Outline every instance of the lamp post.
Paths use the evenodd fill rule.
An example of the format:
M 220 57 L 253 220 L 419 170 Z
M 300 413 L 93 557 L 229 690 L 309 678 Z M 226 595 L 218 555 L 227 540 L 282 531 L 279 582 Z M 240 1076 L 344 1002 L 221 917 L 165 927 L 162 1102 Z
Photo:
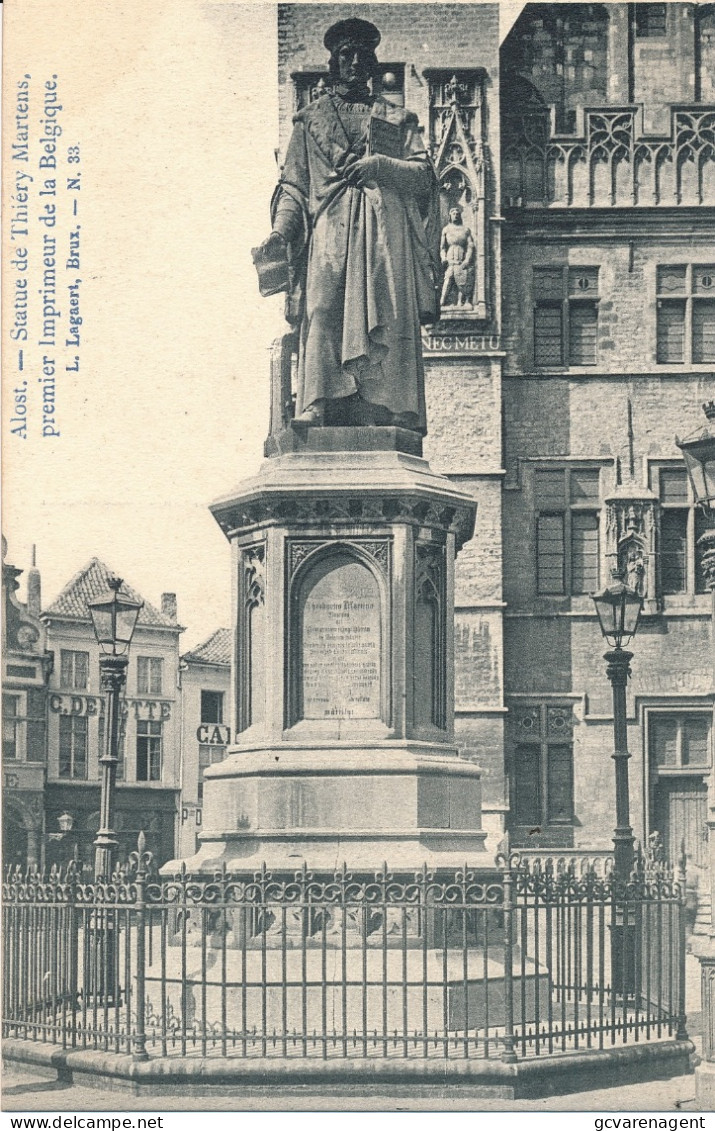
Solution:
M 632 869 L 634 838 L 630 823 L 628 767 L 626 690 L 633 653 L 623 648 L 623 641 L 627 643 L 635 635 L 642 606 L 642 596 L 615 578 L 610 585 L 592 596 L 602 633 L 612 649 L 603 655 L 607 663 L 607 674 L 612 686 L 614 733 L 614 753 L 616 784 L 616 826 L 614 832 L 614 871 L 624 883 L 628 880 Z
M 634 839 L 630 819 L 629 798 L 626 688 L 633 654 L 622 646 L 635 635 L 642 606 L 641 596 L 615 577 L 611 584 L 592 596 L 603 636 L 612 648 L 604 656 L 607 663 L 607 674 L 612 686 L 614 733 L 614 752 L 616 795 L 616 826 L 614 832 L 614 872 L 622 902 L 614 901 L 614 915 L 611 933 L 611 984 L 614 995 L 625 1001 L 635 992 L 636 954 L 636 927 L 634 909 L 628 907 L 626 889 L 632 870 L 634 855 Z
M 105 749 L 100 754 L 101 777 L 100 824 L 95 843 L 95 879 L 111 876 L 112 856 L 117 844 L 116 833 L 114 829 L 114 791 L 118 758 L 120 723 L 120 696 L 126 681 L 129 648 L 140 611 L 143 603 L 120 594 L 122 579 L 114 577 L 108 579 L 109 588 L 107 592 L 88 604 L 94 630 L 100 649 L 100 689 L 107 694 L 107 711 L 105 729 Z
M 707 821 L 709 846 L 709 878 L 711 898 L 710 936 L 698 955 L 701 965 L 701 1001 L 703 1024 L 703 1061 L 696 1067 L 696 1098 L 708 1106 L 715 1102 L 715 764 L 710 770 L 709 809 Z M 715 518 L 715 400 L 702 405 L 708 424 L 689 438 L 675 441 L 682 454 L 690 480 L 696 502 L 711 519 Z M 714 681 L 715 677 L 715 528 L 710 527 L 699 539 L 702 569 L 712 602 Z

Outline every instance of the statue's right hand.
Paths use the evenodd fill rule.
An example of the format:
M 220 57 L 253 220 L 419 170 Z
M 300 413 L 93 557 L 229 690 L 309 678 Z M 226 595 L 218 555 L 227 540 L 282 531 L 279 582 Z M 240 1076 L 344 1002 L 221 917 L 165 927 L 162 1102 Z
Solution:
M 252 256 L 258 275 L 260 293 L 265 297 L 278 293 L 288 291 L 290 286 L 290 278 L 286 239 L 280 232 L 274 231 L 256 248 L 252 249 Z

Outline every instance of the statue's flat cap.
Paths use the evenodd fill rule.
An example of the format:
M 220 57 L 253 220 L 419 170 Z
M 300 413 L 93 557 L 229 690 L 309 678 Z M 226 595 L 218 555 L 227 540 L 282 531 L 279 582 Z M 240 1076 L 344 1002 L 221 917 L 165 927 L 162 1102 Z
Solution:
M 349 42 L 364 46 L 374 51 L 380 42 L 381 35 L 376 26 L 368 21 L 353 17 L 339 21 L 330 27 L 326 32 L 324 38 L 324 45 L 331 53 L 339 48 L 342 43 Z

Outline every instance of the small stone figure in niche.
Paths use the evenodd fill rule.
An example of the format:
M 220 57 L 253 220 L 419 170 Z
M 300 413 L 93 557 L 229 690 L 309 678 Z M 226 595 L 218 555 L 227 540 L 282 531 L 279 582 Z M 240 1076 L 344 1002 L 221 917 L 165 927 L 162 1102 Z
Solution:
M 449 221 L 442 230 L 440 249 L 441 260 L 445 271 L 441 297 L 442 306 L 456 306 L 470 308 L 473 303 L 475 274 L 474 267 L 476 248 L 471 229 L 463 223 L 461 207 L 455 206 L 449 210 Z M 455 291 L 457 296 L 451 297 Z
M 328 90 L 296 115 L 283 171 L 271 207 L 273 232 L 253 254 L 264 294 L 288 290 L 287 319 L 300 330 L 295 424 L 304 425 L 394 425 L 426 433 L 426 421 L 420 323 L 433 323 L 438 317 L 439 279 L 439 195 L 437 181 L 415 115 L 372 92 L 368 84 L 379 76 L 375 50 L 381 38 L 378 29 L 367 21 L 351 17 L 330 27 L 323 40 L 330 53 Z
M 646 566 L 642 547 L 634 541 L 630 541 L 626 547 L 625 566 L 625 584 L 639 595 L 644 597 Z

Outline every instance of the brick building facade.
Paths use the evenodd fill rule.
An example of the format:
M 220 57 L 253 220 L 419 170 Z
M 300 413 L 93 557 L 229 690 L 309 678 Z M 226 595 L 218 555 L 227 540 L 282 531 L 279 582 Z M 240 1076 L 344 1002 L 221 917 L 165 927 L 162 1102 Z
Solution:
M 628 698 L 632 824 L 641 843 L 658 830 L 672 859 L 684 841 L 693 885 L 703 878 L 706 802 L 712 757 L 712 677 L 709 604 L 698 568 L 696 542 L 705 522 L 694 506 L 674 438 L 697 426 L 701 400 L 712 398 L 715 366 L 715 88 L 715 18 L 711 4 L 527 4 L 500 45 L 496 5 L 364 5 L 359 12 L 380 27 L 383 93 L 418 113 L 440 179 L 445 223 L 450 205 L 460 204 L 477 246 L 474 288 L 469 304 L 446 303 L 440 323 L 423 334 L 428 412 L 427 459 L 478 498 L 477 531 L 457 562 L 455 645 L 457 734 L 462 753 L 484 768 L 484 823 L 493 849 L 507 829 L 513 845 L 543 851 L 609 850 L 615 805 L 611 705 L 601 637 L 590 596 L 617 572 L 645 597 Z M 321 35 L 347 11 L 341 5 L 279 5 L 280 154 L 284 154 L 295 109 L 321 93 L 326 61 Z

